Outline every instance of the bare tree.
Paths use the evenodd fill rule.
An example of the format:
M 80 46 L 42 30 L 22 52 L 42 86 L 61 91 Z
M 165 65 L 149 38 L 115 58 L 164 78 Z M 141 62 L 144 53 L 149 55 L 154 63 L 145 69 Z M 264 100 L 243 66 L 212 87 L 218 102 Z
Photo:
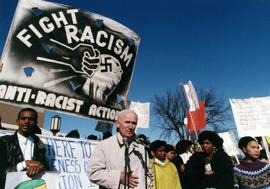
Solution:
M 176 89 L 174 92 L 170 91 L 166 92 L 165 96 L 161 96 L 155 95 L 154 97 L 153 104 L 153 108 L 154 114 L 157 118 L 157 122 L 155 126 L 161 128 L 163 131 L 162 135 L 161 133 L 161 138 L 169 138 L 173 135 L 176 134 L 179 139 L 183 139 L 186 138 L 186 129 L 184 123 L 184 119 L 186 115 L 187 105 L 185 101 L 185 98 L 183 94 L 180 90 L 181 89 Z
M 170 91 L 165 92 L 167 93 L 163 96 L 154 95 L 153 106 L 153 112 L 157 119 L 155 126 L 161 128 L 163 131 L 160 138 L 169 138 L 176 135 L 179 140 L 186 139 L 190 136 L 184 123 L 184 118 L 186 117 L 188 109 L 186 101 L 183 93 L 179 87 L 174 92 Z M 225 102 L 224 98 L 217 95 L 215 91 L 212 89 L 208 91 L 199 90 L 198 96 L 199 100 L 205 101 L 206 115 L 206 121 L 207 125 L 218 131 L 227 129 L 225 124 L 229 117 L 227 113 L 229 107 Z
M 228 128 L 226 124 L 232 120 L 230 114 L 230 107 L 229 105 L 225 100 L 223 96 L 218 96 L 214 89 L 210 89 L 209 91 L 200 90 L 199 92 L 199 96 L 198 98 L 203 101 L 205 101 L 206 115 L 206 121 L 207 125 L 211 127 L 216 131 L 220 132 L 221 131 L 228 130 Z

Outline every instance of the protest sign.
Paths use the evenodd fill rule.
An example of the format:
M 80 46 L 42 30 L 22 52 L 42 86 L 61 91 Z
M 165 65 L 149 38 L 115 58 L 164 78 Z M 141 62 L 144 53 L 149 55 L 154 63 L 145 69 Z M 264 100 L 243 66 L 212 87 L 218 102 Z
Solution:
M 131 101 L 130 105 L 130 109 L 136 112 L 138 116 L 138 119 L 137 128 L 149 128 L 150 116 L 150 103 L 146 103 L 136 102 Z
M 8 103 L 29 104 L 47 109 L 57 110 L 102 120 L 113 122 L 117 119 L 117 114 L 121 107 L 117 100 L 117 96 L 127 97 L 135 63 L 140 37 L 128 28 L 119 23 L 104 16 L 63 5 L 45 1 L 35 0 L 20 0 L 18 4 L 3 52 L 2 59 L 3 64 L 0 76 L 0 100 Z
M 97 143 L 97 141 L 86 140 L 69 138 L 65 137 L 56 137 L 52 136 L 38 135 L 42 141 L 45 145 L 46 149 L 46 156 L 50 166 L 51 171 L 55 171 L 60 172 L 59 178 L 59 183 L 58 185 L 59 189 L 98 189 L 98 186 L 90 182 L 88 178 L 87 172 L 87 168 L 88 162 L 92 154 Z M 1 130 L 0 133 L 0 137 L 6 134 L 10 134 L 12 133 Z
M 218 133 L 218 134 L 223 140 L 223 147 L 226 152 L 229 156 L 235 156 L 239 155 L 240 152 L 239 151 L 237 142 L 232 131 L 228 131 L 226 132 Z
M 60 171 L 59 189 L 68 189 L 66 188 L 75 189 L 97 188 L 94 184 L 89 181 L 87 173 L 87 168 L 88 162 L 93 152 L 95 146 L 97 142 L 96 141 L 84 140 L 68 138 L 59 137 L 39 136 L 46 146 L 46 156 L 49 160 L 51 170 L 56 171 Z
M 262 97 L 258 98 L 238 99 L 230 99 L 230 102 L 232 109 L 235 121 L 239 136 L 241 137 L 246 136 L 265 136 L 270 135 L 270 97 Z
M 59 172 L 45 172 L 33 178 L 31 178 L 27 176 L 25 171 L 21 171 L 23 172 L 8 172 L 7 175 L 5 187 L 5 189 L 11 189 L 15 188 L 16 189 L 58 189 L 59 179 Z

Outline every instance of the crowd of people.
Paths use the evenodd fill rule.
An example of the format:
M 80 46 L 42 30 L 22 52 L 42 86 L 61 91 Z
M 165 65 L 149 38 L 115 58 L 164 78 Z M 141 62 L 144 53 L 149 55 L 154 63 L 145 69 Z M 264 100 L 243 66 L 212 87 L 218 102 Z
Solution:
M 189 140 L 181 140 L 175 146 L 168 144 L 162 140 L 156 140 L 150 143 L 145 135 L 135 135 L 138 118 L 136 113 L 131 110 L 122 110 L 119 114 L 116 123 L 117 129 L 117 133 L 98 142 L 92 155 L 89 160 L 87 169 L 89 180 L 98 185 L 100 189 L 263 189 L 270 188 L 270 166 L 267 160 L 260 160 L 260 145 L 256 138 L 248 136 L 240 138 L 238 146 L 245 156 L 238 164 L 233 164 L 232 160 L 223 149 L 223 139 L 215 132 L 206 130 L 201 132 L 198 137 L 198 143 L 201 148 L 194 148 L 194 143 Z M 25 171 L 29 177 L 33 177 L 42 172 L 50 170 L 48 163 L 45 156 L 45 146 L 35 133 L 37 125 L 38 114 L 33 108 L 24 108 L 18 114 L 16 121 L 18 129 L 14 134 L 0 137 L 0 189 L 4 189 L 6 176 L 7 172 L 16 171 Z
M 270 172 L 269 163 L 264 160 L 260 160 L 260 151 L 259 144 L 256 138 L 250 137 L 244 137 L 239 140 L 239 147 L 243 152 L 245 156 L 239 164 L 234 165 L 232 160 L 228 154 L 223 150 L 223 140 L 215 131 L 202 131 L 198 137 L 198 142 L 199 146 L 188 140 L 182 140 L 177 143 L 175 147 L 161 140 L 157 140 L 150 143 L 143 137 L 136 137 L 135 132 L 138 118 L 135 112 L 131 110 L 123 110 L 119 115 L 117 123 L 118 132 L 114 136 L 100 142 L 89 161 L 88 168 L 89 179 L 94 183 L 98 184 L 100 188 L 121 189 L 131 188 L 140 189 L 266 189 L 270 188 Z

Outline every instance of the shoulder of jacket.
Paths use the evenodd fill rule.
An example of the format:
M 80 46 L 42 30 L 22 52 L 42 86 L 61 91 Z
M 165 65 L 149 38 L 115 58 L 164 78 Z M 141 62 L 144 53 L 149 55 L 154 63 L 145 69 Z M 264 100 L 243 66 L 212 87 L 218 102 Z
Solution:
M 197 158 L 204 157 L 205 156 L 203 152 L 197 152 L 193 153 L 191 157 L 193 156 L 194 159 L 194 157 Z
M 229 159 L 227 158 L 231 159 L 230 158 L 228 154 L 223 150 L 218 150 L 216 153 L 216 157 L 222 158 L 222 157 L 226 159 Z
M 0 140 L 3 141 L 8 141 L 12 140 L 16 137 L 15 134 L 11 134 L 13 135 L 5 135 L 0 137 Z
M 108 138 L 103 140 L 97 141 L 97 145 L 100 146 L 111 144 L 113 144 L 115 142 L 116 144 L 117 140 L 117 137 L 113 135 L 114 136 L 112 136 Z
M 34 138 L 34 142 L 42 142 L 40 138 L 39 136 L 38 138 L 38 136 L 34 134 L 35 135 L 32 135 L 33 140 Z

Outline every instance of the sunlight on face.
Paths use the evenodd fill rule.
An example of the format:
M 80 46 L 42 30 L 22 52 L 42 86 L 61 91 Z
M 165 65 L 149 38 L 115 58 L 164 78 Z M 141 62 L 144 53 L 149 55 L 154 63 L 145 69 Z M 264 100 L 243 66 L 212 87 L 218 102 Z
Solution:
M 260 154 L 260 147 L 257 141 L 250 141 L 247 145 L 247 146 L 243 148 L 244 153 L 251 157 L 256 159 L 259 158 Z
M 175 152 L 173 151 L 169 151 L 168 153 L 167 151 L 166 157 L 167 155 L 167 160 L 168 158 L 171 162 L 173 160 L 175 156 Z
M 166 157 L 166 153 L 167 155 L 166 150 L 166 146 L 162 146 L 158 148 L 159 149 L 154 150 L 154 155 L 157 159 L 161 160 L 164 160 Z
M 24 111 L 20 113 L 19 117 L 16 121 L 16 123 L 18 126 L 19 127 L 18 132 L 22 135 L 27 137 L 28 136 L 33 133 L 35 126 L 36 128 L 37 122 L 37 118 L 34 112 L 30 111 Z
M 213 152 L 214 151 L 214 147 L 213 143 L 212 143 L 207 139 L 205 140 L 201 143 L 201 145 L 202 151 L 207 154 L 209 154 Z
M 117 122 L 117 126 L 122 137 L 129 138 L 135 134 L 135 131 L 137 124 L 138 119 L 136 114 L 133 112 L 127 112 L 121 116 Z

